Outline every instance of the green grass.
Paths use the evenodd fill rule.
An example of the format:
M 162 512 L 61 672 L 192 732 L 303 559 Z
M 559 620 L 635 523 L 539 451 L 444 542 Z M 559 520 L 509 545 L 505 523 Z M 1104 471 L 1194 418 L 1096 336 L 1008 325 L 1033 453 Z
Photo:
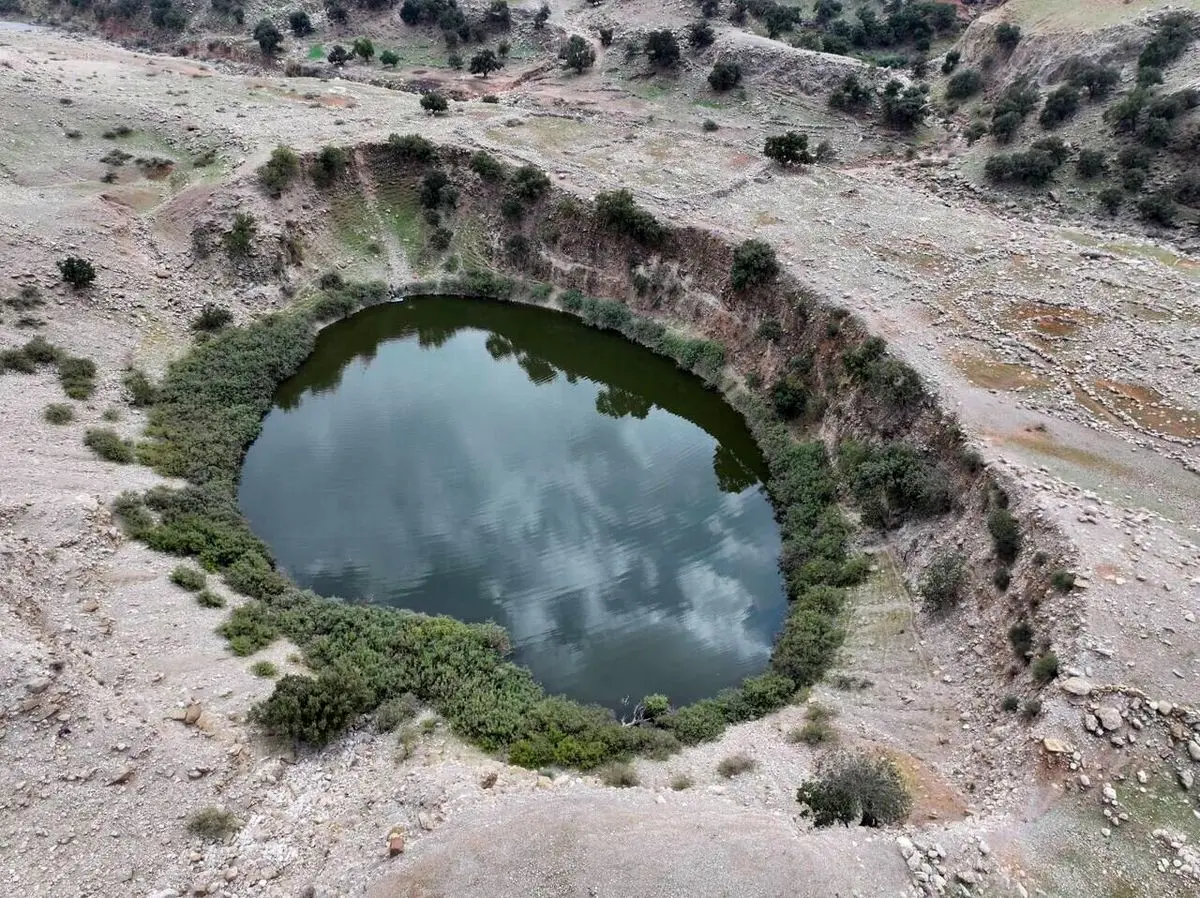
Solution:
M 324 46 L 320 43 L 315 43 L 309 49 L 306 58 L 311 61 L 316 61 L 325 59 L 326 53 Z
M 49 423 L 57 425 L 64 425 L 73 421 L 75 417 L 75 413 L 73 408 L 70 404 L 64 403 L 52 403 L 47 405 L 43 412 L 44 419 Z

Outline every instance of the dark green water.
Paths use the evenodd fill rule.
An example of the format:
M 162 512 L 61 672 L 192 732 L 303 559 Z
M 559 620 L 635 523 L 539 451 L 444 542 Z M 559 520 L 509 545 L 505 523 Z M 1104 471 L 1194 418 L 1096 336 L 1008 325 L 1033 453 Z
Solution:
M 546 309 L 462 299 L 427 297 L 371 308 L 326 329 L 299 374 L 282 386 L 243 467 L 239 498 L 243 512 L 291 577 L 315 592 L 504 625 L 512 635 L 517 657 L 550 691 L 619 708 L 622 699 L 662 691 L 678 704 L 711 694 L 763 669 L 785 610 L 785 597 L 778 570 L 779 534 L 761 484 L 765 465 L 741 417 L 699 380 L 639 346 Z

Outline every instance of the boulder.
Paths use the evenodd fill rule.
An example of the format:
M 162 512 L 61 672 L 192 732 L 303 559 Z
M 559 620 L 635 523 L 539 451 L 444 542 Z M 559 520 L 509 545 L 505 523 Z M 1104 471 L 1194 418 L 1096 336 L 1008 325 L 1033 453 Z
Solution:
M 1077 696 L 1084 697 L 1090 694 L 1093 687 L 1088 681 L 1080 677 L 1071 677 L 1061 681 L 1060 685 L 1061 689 L 1069 694 Z

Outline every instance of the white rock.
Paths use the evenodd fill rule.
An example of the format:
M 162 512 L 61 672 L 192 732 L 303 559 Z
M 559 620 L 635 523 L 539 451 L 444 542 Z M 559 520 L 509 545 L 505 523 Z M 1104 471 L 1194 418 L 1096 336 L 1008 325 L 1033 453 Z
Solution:
M 1070 694 L 1078 696 L 1088 696 L 1092 690 L 1092 685 L 1086 680 L 1080 677 L 1071 677 L 1062 681 L 1060 684 L 1061 689 Z
M 1106 730 L 1110 731 L 1118 729 L 1122 726 L 1122 720 L 1119 710 L 1110 706 L 1102 706 L 1096 710 L 1096 716 L 1102 726 Z

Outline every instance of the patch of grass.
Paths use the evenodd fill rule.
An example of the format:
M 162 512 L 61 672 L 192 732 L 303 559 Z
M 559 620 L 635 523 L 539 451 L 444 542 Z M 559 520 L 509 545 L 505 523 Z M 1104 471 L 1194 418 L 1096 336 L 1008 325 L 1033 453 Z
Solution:
M 1011 694 L 1005 696 L 1001 703 L 1001 710 L 1011 713 L 1016 712 L 1020 707 L 1020 700 L 1018 696 Z
M 134 447 L 131 441 L 122 438 L 112 428 L 89 428 L 85 434 L 83 443 L 102 459 L 120 464 L 131 464 L 135 459 Z
M 255 662 L 250 669 L 255 676 L 272 679 L 278 676 L 279 672 L 277 665 L 267 659 Z
M 75 417 L 75 412 L 71 405 L 64 403 L 52 403 L 47 405 L 43 412 L 43 417 L 49 423 L 57 425 L 64 425 L 73 421 Z
M 201 607 L 210 608 L 223 608 L 227 605 L 225 599 L 219 594 L 209 589 L 202 589 L 196 595 L 196 601 Z
M 101 416 L 102 420 L 109 423 L 115 423 L 121 421 L 121 413 L 119 409 L 110 407 L 103 412 Z
M 1056 654 L 1051 651 L 1038 657 L 1032 665 L 1031 670 L 1035 680 L 1040 683 L 1048 683 L 1058 676 L 1059 668 L 1059 660 Z
M 1051 585 L 1060 592 L 1066 593 L 1071 591 L 1075 585 L 1075 574 L 1065 569 L 1057 569 L 1051 576 Z
M 195 592 L 203 590 L 207 581 L 206 575 L 201 571 L 188 565 L 177 565 L 170 574 L 170 581 L 188 591 Z
M 635 787 L 641 783 L 634 767 L 628 763 L 612 762 L 597 770 L 598 775 L 603 783 L 607 786 L 621 788 Z
M 1032 698 L 1024 701 L 1021 707 L 1021 713 L 1024 720 L 1031 721 L 1040 715 L 1042 708 L 1042 702 L 1038 699 Z
M 241 828 L 241 824 L 231 812 L 215 806 L 208 806 L 197 811 L 189 817 L 187 827 L 189 832 L 207 841 L 223 841 Z
M 757 767 L 757 761 L 742 752 L 723 758 L 718 764 L 716 769 L 719 775 L 727 779 L 736 777 L 753 770 Z

